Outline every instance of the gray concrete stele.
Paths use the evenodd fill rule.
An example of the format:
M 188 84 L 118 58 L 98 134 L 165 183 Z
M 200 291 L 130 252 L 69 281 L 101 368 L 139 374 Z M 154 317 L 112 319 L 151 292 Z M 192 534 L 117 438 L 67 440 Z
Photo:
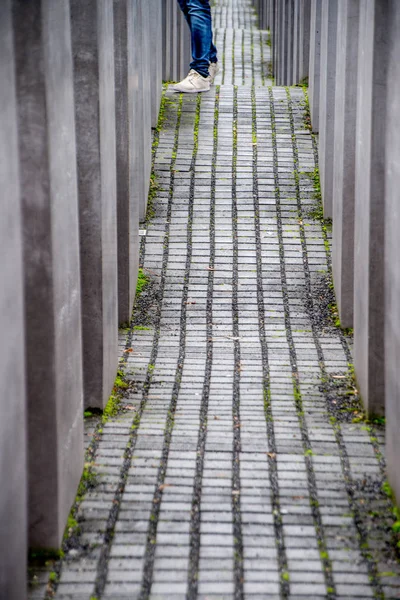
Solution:
M 75 108 L 76 121 L 80 234 L 80 251 L 82 274 L 82 313 L 84 392 L 85 407 L 104 408 L 112 388 L 117 367 L 117 333 L 118 329 L 117 308 L 117 260 L 116 153 L 113 4 L 95 0 L 87 0 L 84 4 L 79 0 L 71 0 L 72 34 L 74 62 Z
M 332 218 L 333 194 L 333 164 L 335 123 L 334 125 L 335 109 L 336 52 L 337 24 L 338 0 L 321 0 L 321 36 L 320 59 L 320 80 L 319 103 L 319 166 L 324 218 Z
M 321 35 L 321 10 L 322 8 L 320 0 L 311 0 L 310 42 L 309 71 L 309 102 L 312 125 L 312 131 L 317 134 L 319 130 L 320 76 L 320 57 Z
M 359 0 L 341 0 L 338 5 L 338 28 L 334 127 L 333 178 L 333 227 L 332 266 L 336 297 L 342 327 L 353 327 L 354 281 L 354 225 L 355 185 L 356 121 L 358 52 Z
M 400 505 L 400 438 L 399 434 L 400 412 L 400 379 L 399 375 L 400 355 L 400 271 L 399 267 L 400 247 L 400 205 L 399 201 L 400 179 L 400 146 L 399 123 L 400 99 L 400 4 L 395 0 L 389 1 L 391 34 L 389 38 L 389 58 L 388 73 L 386 134 L 385 188 L 386 192 L 385 221 L 385 337 L 386 429 L 386 456 L 389 481 L 395 493 L 398 505 Z
M 139 245 L 139 213 L 140 191 L 138 185 L 142 169 L 141 152 L 135 153 L 136 140 L 141 136 L 135 135 L 137 130 L 133 126 L 136 106 L 135 102 L 139 93 L 138 79 L 135 75 L 139 60 L 135 61 L 132 39 L 134 32 L 134 0 L 114 0 L 115 71 L 116 119 L 117 202 L 118 256 L 118 323 L 126 323 L 130 321 L 136 286 L 138 267 Z M 138 194 L 134 193 L 137 188 Z
M 370 415 L 382 415 L 384 411 L 385 386 L 384 381 L 385 363 L 384 354 L 384 260 L 385 164 L 387 156 L 384 132 L 386 121 L 386 95 L 388 52 L 388 31 L 390 23 L 386 0 L 373 0 L 360 4 L 360 19 L 358 65 L 356 149 L 355 216 L 354 280 L 354 363 L 359 387 L 365 408 Z
M 28 486 L 29 544 L 33 547 L 59 547 L 70 508 L 73 502 L 83 466 L 83 429 L 80 270 L 73 75 L 69 5 L 63 2 L 37 1 L 33 2 L 13 1 L 13 9 L 16 61 L 16 73 L 23 228 L 25 290 L 25 340 L 28 423 Z
M 15 79 L 14 45 L 11 15 L 11 0 L 6 0 L 0 3 L 0 178 L 1 183 L 0 196 L 1 211 L 0 218 L 0 252 L 2 259 L 0 263 L 0 330 L 2 334 L 2 342 L 0 350 L 0 405 L 1 409 L 0 432 L 0 476 L 3 483 L 0 498 L 1 543 L 0 548 L 0 596 L 9 600 L 22 600 L 26 599 L 27 545 L 27 505 L 26 428 L 25 362 L 23 343 L 24 332 L 23 277 L 22 222 L 18 156 L 17 121 Z

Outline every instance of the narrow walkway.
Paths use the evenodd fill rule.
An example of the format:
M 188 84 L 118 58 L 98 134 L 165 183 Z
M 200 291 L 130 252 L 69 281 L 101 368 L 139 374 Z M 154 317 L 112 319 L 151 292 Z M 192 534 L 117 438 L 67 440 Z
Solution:
M 390 504 L 381 490 L 384 473 L 382 435 L 375 427 L 353 420 L 358 413 L 349 399 L 351 353 L 348 340 L 332 323 L 327 305 L 331 296 L 329 233 L 313 216 L 315 201 L 313 174 L 317 158 L 316 142 L 304 124 L 306 105 L 302 88 L 270 88 L 268 34 L 257 30 L 250 0 L 215 0 L 213 8 L 216 38 L 223 69 L 209 94 L 181 96 L 168 91 L 164 103 L 165 118 L 155 155 L 155 172 L 161 187 L 142 248 L 143 267 L 155 283 L 150 328 L 133 328 L 121 342 L 124 371 L 138 385 L 126 401 L 128 410 L 106 424 L 92 445 L 99 484 L 85 496 L 78 511 L 81 533 L 78 543 L 58 566 L 47 596 L 62 599 L 218 600 L 400 598 L 399 568 L 390 545 Z M 31 592 L 31 599 L 45 597 L 40 581 Z

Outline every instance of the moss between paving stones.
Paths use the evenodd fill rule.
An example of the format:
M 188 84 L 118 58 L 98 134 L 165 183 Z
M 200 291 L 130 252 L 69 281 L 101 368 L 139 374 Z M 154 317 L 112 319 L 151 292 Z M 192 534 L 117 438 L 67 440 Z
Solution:
M 147 274 L 146 275 L 146 284 L 141 287 L 140 294 L 136 294 L 135 302 L 132 314 L 131 327 L 135 330 L 152 328 L 155 324 L 157 317 L 157 307 L 160 301 L 160 285 L 158 279 Z

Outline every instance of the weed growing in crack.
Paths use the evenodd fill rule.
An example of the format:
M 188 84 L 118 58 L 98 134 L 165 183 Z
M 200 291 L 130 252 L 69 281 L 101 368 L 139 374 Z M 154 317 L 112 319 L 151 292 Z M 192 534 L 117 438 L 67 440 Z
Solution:
M 142 293 L 144 289 L 148 284 L 150 280 L 149 276 L 140 268 L 138 272 L 138 276 L 137 280 L 136 291 L 135 296 L 137 297 Z
M 116 378 L 114 382 L 113 388 L 108 401 L 104 409 L 102 419 L 102 423 L 105 424 L 111 418 L 116 416 L 121 411 L 122 407 L 122 399 L 126 393 L 126 392 L 132 384 L 132 382 L 127 381 L 126 377 L 123 371 L 120 368 L 117 372 Z

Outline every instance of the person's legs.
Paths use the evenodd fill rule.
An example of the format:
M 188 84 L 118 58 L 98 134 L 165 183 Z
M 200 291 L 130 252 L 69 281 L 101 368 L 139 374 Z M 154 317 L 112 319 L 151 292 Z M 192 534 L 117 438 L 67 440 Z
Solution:
M 189 25 L 191 32 L 192 61 L 189 68 L 196 71 L 204 77 L 208 77 L 208 68 L 209 62 L 216 62 L 216 49 L 212 42 L 211 11 L 209 0 L 178 0 L 181 9 Z
M 191 22 L 188 9 L 188 0 L 178 0 L 178 2 L 187 22 L 189 26 L 189 27 L 191 31 Z M 211 40 L 209 62 L 214 63 L 218 62 L 217 61 L 217 49 Z
M 188 13 L 187 0 L 178 0 L 178 2 L 187 22 L 188 22 L 189 27 L 191 27 L 190 25 L 190 21 Z
M 214 42 L 211 42 L 210 55 L 210 63 L 216 63 L 217 61 L 217 49 L 213 43 Z

